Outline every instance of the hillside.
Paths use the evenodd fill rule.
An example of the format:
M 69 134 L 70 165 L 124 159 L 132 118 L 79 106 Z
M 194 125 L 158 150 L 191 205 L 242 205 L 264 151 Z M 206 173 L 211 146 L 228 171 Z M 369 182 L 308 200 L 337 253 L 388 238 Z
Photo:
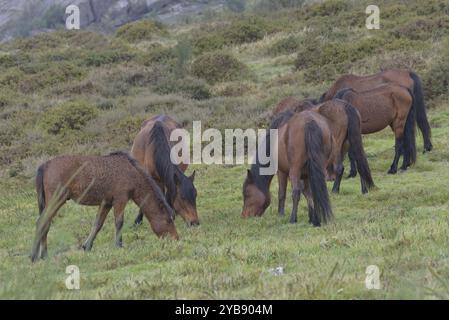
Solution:
M 244 12 L 208 11 L 195 19 L 169 24 L 147 18 L 126 24 L 107 34 L 84 30 L 51 32 L 0 43 L 0 298 L 386 298 L 448 298 L 449 254 L 447 243 L 449 231 L 447 182 L 449 178 L 449 41 L 449 0 L 377 1 L 381 11 L 381 30 L 365 29 L 365 8 L 371 1 L 328 0 L 323 2 L 273 1 L 249 1 Z M 305 206 L 302 200 L 298 225 L 292 225 L 276 215 L 277 181 L 272 186 L 273 204 L 262 218 L 244 221 L 239 217 L 242 206 L 241 186 L 246 172 L 245 167 L 197 166 L 198 207 L 202 225 L 198 228 L 187 228 L 179 218 L 176 222 L 182 241 L 157 241 L 146 225 L 136 228 L 131 225 L 137 207 L 128 205 L 124 237 L 125 248 L 121 250 L 112 247 L 113 222 L 109 217 L 91 252 L 86 254 L 79 249 L 94 219 L 95 210 L 73 204 L 67 206 L 53 224 L 49 236 L 50 259 L 31 267 L 27 256 L 31 243 L 37 211 L 33 179 L 38 165 L 53 156 L 60 154 L 103 154 L 115 150 L 128 150 L 143 120 L 163 112 L 172 115 L 190 130 L 193 120 L 201 120 L 204 128 L 262 128 L 267 126 L 270 113 L 276 103 L 286 96 L 319 97 L 338 76 L 346 73 L 369 74 L 391 67 L 411 68 L 423 79 L 435 151 L 422 156 L 422 140 L 418 134 L 418 163 L 404 174 L 386 175 L 393 153 L 394 138 L 388 129 L 363 139 L 378 190 L 366 196 L 360 194 L 358 180 L 343 180 L 341 195 L 331 195 L 337 222 L 316 230 L 307 224 Z M 70 264 L 80 265 L 84 289 L 78 292 L 64 290 L 65 267 Z M 383 290 L 369 291 L 364 287 L 365 268 L 374 263 L 382 269 Z M 286 274 L 276 277 L 267 270 L 283 265 Z M 288 197 L 286 212 L 290 212 L 291 202 Z

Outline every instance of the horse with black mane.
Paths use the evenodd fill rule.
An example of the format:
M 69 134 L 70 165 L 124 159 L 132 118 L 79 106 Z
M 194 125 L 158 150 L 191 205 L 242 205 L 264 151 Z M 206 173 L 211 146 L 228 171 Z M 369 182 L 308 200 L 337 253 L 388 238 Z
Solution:
M 189 178 L 184 173 L 189 165 L 182 163 L 178 166 L 172 163 L 170 156 L 171 148 L 173 144 L 170 140 L 170 135 L 172 131 L 182 127 L 175 120 L 166 115 L 159 115 L 145 121 L 142 126 L 134 141 L 131 152 L 132 155 L 154 179 L 159 186 L 166 194 L 167 201 L 184 220 L 189 225 L 198 225 L 199 221 L 196 206 L 196 202 L 197 192 L 194 186 L 195 171 Z M 143 213 L 140 211 L 135 220 L 135 224 L 141 224 Z
M 408 89 L 400 85 L 389 83 L 377 87 L 369 91 L 357 92 L 350 88 L 343 89 L 336 94 L 336 98 L 344 100 L 348 102 L 358 110 L 361 116 L 362 122 L 361 130 L 362 134 L 368 134 L 380 131 L 390 125 L 395 135 L 395 154 L 393 162 L 388 172 L 390 174 L 396 174 L 399 160 L 403 155 L 403 163 L 400 170 L 405 170 L 410 166 L 416 162 L 416 150 L 415 129 L 416 113 L 413 93 Z M 352 159 L 350 177 L 355 176 L 357 172 Z
M 38 168 L 36 179 L 36 188 L 38 197 L 39 217 L 36 226 L 36 232 L 31 252 L 31 261 L 36 261 L 39 255 L 43 260 L 47 255 L 47 237 L 52 219 L 56 216 L 57 212 L 67 201 L 71 199 L 82 205 L 93 206 L 99 206 L 99 210 L 90 234 L 83 246 L 85 251 L 91 250 L 94 241 L 103 224 L 110 209 L 114 208 L 116 232 L 115 241 L 118 247 L 122 247 L 122 230 L 124 219 L 124 209 L 129 200 L 133 200 L 140 208 L 142 212 L 149 221 L 152 229 L 159 237 L 170 236 L 175 239 L 179 239 L 173 222 L 174 216 L 173 211 L 166 201 L 161 191 L 152 178 L 127 153 L 117 152 L 104 156 L 60 156 L 46 162 Z
M 292 191 L 293 207 L 290 220 L 291 223 L 296 223 L 299 199 L 302 192 L 305 196 L 308 204 L 309 220 L 314 226 L 318 226 L 331 220 L 333 216 L 326 184 L 326 178 L 335 178 L 334 170 L 327 170 L 335 165 L 335 149 L 332 134 L 326 120 L 316 112 L 306 111 L 300 114 L 288 111 L 278 115 L 271 123 L 270 129 L 278 129 L 278 141 L 270 141 L 269 131 L 265 137 L 266 150 L 271 150 L 270 143 L 277 143 L 277 155 L 270 154 L 270 158 L 278 155 L 279 203 L 279 214 L 284 215 L 287 181 L 289 177 L 292 184 Z M 247 172 L 243 187 L 244 206 L 241 215 L 245 217 L 261 216 L 271 203 L 270 186 L 273 176 L 261 174 L 261 168 L 268 165 L 261 164 L 259 157 L 256 154 L 256 161 Z
M 327 101 L 333 99 L 341 89 L 350 88 L 358 92 L 368 91 L 380 85 L 383 85 L 391 83 L 400 85 L 410 90 L 414 98 L 413 103 L 413 108 L 416 114 L 416 122 L 422 134 L 424 142 L 424 153 L 432 150 L 433 146 L 431 140 L 431 129 L 427 118 L 422 83 L 420 78 L 415 72 L 404 69 L 388 69 L 373 75 L 363 76 L 351 75 L 353 74 L 344 75 L 337 79 L 330 89 L 322 95 L 320 102 Z
M 359 112 L 349 103 L 343 100 L 335 99 L 316 105 L 312 104 L 309 100 L 301 100 L 290 97 L 282 101 L 273 113 L 278 115 L 278 110 L 288 110 L 294 112 L 300 113 L 306 110 L 317 112 L 326 119 L 335 141 L 335 145 L 338 150 L 338 154 L 336 170 L 336 177 L 333 188 L 334 194 L 339 192 L 344 169 L 343 163 L 346 153 L 350 152 L 350 158 L 354 160 L 356 168 L 360 174 L 361 186 L 362 193 L 366 193 L 375 186 L 374 184 L 366 157 L 362 142 L 361 131 L 361 121 Z M 281 181 L 286 181 L 286 179 L 281 179 Z

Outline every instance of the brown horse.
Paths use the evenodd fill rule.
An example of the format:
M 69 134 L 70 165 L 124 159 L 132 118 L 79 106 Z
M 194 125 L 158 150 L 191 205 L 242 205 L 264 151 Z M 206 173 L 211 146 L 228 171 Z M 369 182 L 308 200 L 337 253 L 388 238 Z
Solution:
M 335 154 L 333 138 L 326 120 L 316 112 L 308 111 L 299 114 L 288 111 L 280 114 L 272 123 L 270 129 L 278 129 L 278 153 L 279 205 L 279 214 L 284 216 L 284 210 L 287 182 L 288 176 L 292 184 L 293 209 L 290 220 L 291 224 L 297 222 L 297 214 L 300 192 L 304 194 L 308 202 L 309 222 L 316 226 L 320 226 L 321 222 L 326 223 L 332 218 L 332 211 L 326 184 L 328 168 L 334 165 Z M 243 187 L 244 204 L 242 213 L 243 217 L 261 216 L 270 204 L 271 198 L 269 188 L 274 175 L 261 175 L 260 170 L 264 165 L 260 163 L 258 155 L 256 161 L 248 171 Z M 267 133 L 265 142 L 268 146 L 266 150 L 270 150 L 270 137 Z M 328 170 L 333 174 L 333 170 Z
M 389 69 L 373 75 L 365 76 L 359 76 L 350 74 L 340 77 L 321 98 L 320 101 L 327 101 L 333 99 L 341 89 L 350 88 L 358 92 L 367 91 L 373 89 L 379 85 L 391 83 L 398 84 L 408 89 L 413 93 L 414 99 L 414 109 L 416 113 L 416 121 L 421 132 L 422 132 L 424 143 L 424 152 L 431 151 L 433 147 L 431 141 L 431 129 L 427 118 L 422 83 L 418 75 L 414 72 L 402 69 Z
M 401 170 L 405 170 L 416 161 L 415 128 L 415 106 L 413 93 L 408 89 L 402 86 L 390 83 L 390 84 L 381 85 L 371 90 L 362 92 L 357 92 L 352 89 L 344 89 L 338 92 L 336 97 L 347 101 L 359 111 L 362 119 L 362 134 L 368 134 L 380 131 L 390 125 L 395 135 L 396 140 L 395 145 L 395 157 L 388 173 L 393 174 L 397 173 L 397 168 L 400 156 L 403 155 L 403 162 Z M 356 171 L 351 163 L 351 172 L 350 176 L 354 176 Z
M 188 164 L 181 164 L 178 166 L 172 163 L 170 156 L 170 152 L 172 145 L 170 141 L 170 132 L 181 127 L 177 122 L 170 117 L 165 115 L 159 115 L 144 122 L 140 131 L 134 140 L 131 152 L 132 155 L 154 179 L 161 189 L 165 192 L 168 203 L 181 215 L 188 225 L 198 225 L 199 223 L 196 206 L 196 199 L 197 193 L 193 183 L 195 176 L 195 172 L 188 178 L 184 173 L 187 168 Z M 136 224 L 140 224 L 144 213 L 140 212 L 135 221 Z
M 338 150 L 338 157 L 336 160 L 336 177 L 333 188 L 333 193 L 339 193 L 340 186 L 344 170 L 343 161 L 346 154 L 349 150 L 352 159 L 354 159 L 356 168 L 360 174 L 361 182 L 361 187 L 362 193 L 367 193 L 374 185 L 367 159 L 363 147 L 361 133 L 361 121 L 359 112 L 351 105 L 347 102 L 342 100 L 336 99 L 319 104 L 315 106 L 309 102 L 304 103 L 295 98 L 297 103 L 280 103 L 274 113 L 277 114 L 277 109 L 287 110 L 295 112 L 301 112 L 305 110 L 313 111 L 318 113 L 326 119 L 335 141 L 335 146 Z M 289 97 L 282 102 L 291 101 Z M 282 109 L 278 107 L 282 105 Z
M 161 191 L 154 181 L 127 153 L 117 152 L 106 156 L 61 156 L 48 161 L 41 165 L 38 169 L 36 179 L 36 188 L 38 196 L 38 204 L 40 216 L 37 222 L 36 233 L 31 253 L 31 259 L 34 263 L 38 257 L 40 247 L 40 257 L 44 259 L 47 255 L 47 236 L 51 222 L 65 202 L 71 199 L 82 205 L 99 206 L 99 211 L 89 236 L 83 245 L 84 250 L 90 250 L 97 234 L 102 227 L 106 217 L 111 208 L 114 208 L 116 232 L 116 245 L 122 247 L 122 237 L 121 232 L 124 219 L 124 209 L 129 200 L 133 200 L 140 208 L 150 223 L 152 229 L 160 238 L 169 235 L 175 239 L 179 239 L 173 220 L 174 216 L 173 211 L 167 203 Z

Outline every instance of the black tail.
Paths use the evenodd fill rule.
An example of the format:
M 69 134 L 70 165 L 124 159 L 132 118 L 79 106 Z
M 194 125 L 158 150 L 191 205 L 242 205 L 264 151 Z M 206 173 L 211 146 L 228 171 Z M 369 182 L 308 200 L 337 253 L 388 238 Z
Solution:
M 424 143 L 424 152 L 431 151 L 433 147 L 431 140 L 431 129 L 427 118 L 423 92 L 422 83 L 418 75 L 414 72 L 410 72 L 410 75 L 414 82 L 414 87 L 413 91 L 414 99 L 414 107 L 416 115 L 416 121 L 421 132 L 422 132 Z
M 344 95 L 345 97 L 345 94 L 349 92 L 353 92 L 355 91 L 351 88 L 344 88 L 340 90 L 335 94 L 334 98 L 337 99 L 345 100 Z
M 351 159 L 355 160 L 357 171 L 359 172 L 362 184 L 362 192 L 365 193 L 370 189 L 371 189 L 375 186 L 372 178 L 371 173 L 362 142 L 361 129 L 361 122 L 359 114 L 357 110 L 350 104 L 346 102 L 345 106 L 345 110 L 348 120 L 348 128 L 347 137 L 349 141 L 349 152 Z
M 154 145 L 154 155 L 156 167 L 159 177 L 166 188 L 167 188 L 166 199 L 169 205 L 173 207 L 175 197 L 176 197 L 177 190 L 174 178 L 176 168 L 172 163 L 170 157 L 170 147 L 167 140 L 166 135 L 166 128 L 164 124 L 160 121 L 156 121 L 153 127 L 150 132 L 150 139 L 149 143 Z
M 45 208 L 46 204 L 44 186 L 44 165 L 40 165 L 37 171 L 36 180 L 36 188 L 38 200 L 39 215 L 41 215 Z
M 314 225 L 320 225 L 321 221 L 325 223 L 331 220 L 333 216 L 324 174 L 323 167 L 324 158 L 322 152 L 322 133 L 316 122 L 312 121 L 305 125 L 305 147 L 308 158 L 307 163 L 308 176 L 314 204 Z
M 413 100 L 410 110 L 407 117 L 406 123 L 404 129 L 404 139 L 403 137 L 404 146 L 403 151 L 404 149 L 404 164 L 402 169 L 406 170 L 405 169 L 416 162 L 416 138 L 415 125 L 416 111 L 415 106 L 416 108 L 415 98 L 412 92 L 409 89 L 409 92 Z

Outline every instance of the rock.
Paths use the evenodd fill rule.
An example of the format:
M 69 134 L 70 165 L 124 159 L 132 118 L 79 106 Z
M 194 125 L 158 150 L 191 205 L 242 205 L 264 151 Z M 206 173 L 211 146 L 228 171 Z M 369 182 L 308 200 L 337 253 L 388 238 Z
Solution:
M 200 1 L 188 0 L 74 0 L 0 0 L 0 40 L 8 39 L 18 34 L 17 30 L 21 21 L 26 21 L 31 22 L 34 18 L 42 16 L 53 6 L 57 5 L 64 8 L 71 4 L 77 5 L 80 10 L 80 20 L 81 28 L 103 31 L 109 31 L 131 21 L 134 21 L 149 16 L 154 17 L 164 23 L 175 23 L 182 17 L 202 14 L 206 10 L 221 10 L 228 0 L 204 0 Z M 35 28 L 32 23 L 29 23 L 30 30 L 26 30 L 29 35 L 46 30 Z

